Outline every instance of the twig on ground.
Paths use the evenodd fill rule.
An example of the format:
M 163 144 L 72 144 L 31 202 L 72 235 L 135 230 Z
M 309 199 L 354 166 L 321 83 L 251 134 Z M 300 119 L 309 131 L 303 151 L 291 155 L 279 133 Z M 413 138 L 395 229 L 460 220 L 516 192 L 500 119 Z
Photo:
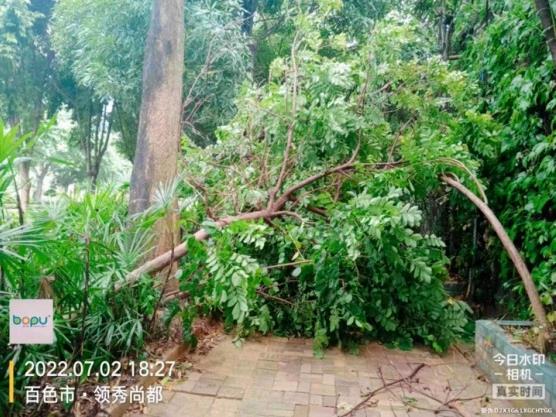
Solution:
M 469 417 L 471 416 L 456 403 L 458 402 L 471 401 L 477 399 L 483 398 L 486 394 L 482 394 L 474 397 L 462 398 L 454 398 L 444 401 L 438 399 L 425 391 L 412 387 L 416 392 L 442 405 L 435 411 L 438 411 L 448 410 L 456 413 L 463 417 Z
M 365 396 L 364 399 L 357 404 L 351 409 L 345 413 L 338 416 L 340 417 L 345 417 L 350 415 L 356 411 L 368 402 L 372 398 L 378 393 L 386 389 L 391 386 L 404 382 L 411 380 L 420 370 L 426 366 L 424 363 L 421 363 L 412 371 L 410 375 L 401 378 L 390 382 L 372 391 Z

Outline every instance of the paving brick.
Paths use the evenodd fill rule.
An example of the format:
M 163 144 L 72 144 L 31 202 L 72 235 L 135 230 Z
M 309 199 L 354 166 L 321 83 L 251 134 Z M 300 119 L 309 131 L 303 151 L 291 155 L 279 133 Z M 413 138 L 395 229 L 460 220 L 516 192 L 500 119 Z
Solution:
M 198 381 L 196 380 L 186 380 L 184 381 L 176 384 L 171 387 L 176 391 L 182 391 L 189 392 L 193 390 Z
M 335 376 L 332 374 L 323 374 L 322 381 L 323 384 L 328 385 L 334 385 L 335 383 Z
M 314 405 L 322 405 L 323 403 L 323 399 L 321 395 L 314 394 L 310 394 L 309 400 L 309 404 Z
M 306 405 L 296 405 L 294 411 L 293 417 L 308 417 L 309 409 L 310 408 Z
M 245 391 L 243 388 L 231 387 L 226 386 L 222 386 L 219 390 L 218 393 L 218 397 L 221 398 L 242 399 Z
M 272 401 L 272 400 L 268 402 L 268 409 L 271 410 L 282 410 L 293 411 L 296 405 L 292 403 L 285 400 L 279 401 Z
M 267 360 L 259 360 L 256 367 L 259 369 L 276 370 L 277 370 L 279 366 L 279 362 L 275 361 Z
M 309 395 L 308 393 L 296 392 L 285 392 L 284 395 L 284 401 L 294 403 L 292 404 L 299 405 L 308 405 L 309 403 Z
M 293 417 L 293 411 L 285 410 L 269 410 L 263 415 L 266 417 Z
M 252 381 L 252 385 L 256 387 L 268 389 L 272 389 L 275 381 L 274 378 L 270 377 L 257 377 Z
M 241 402 L 238 400 L 226 399 L 216 398 L 210 407 L 211 411 L 231 412 L 232 414 L 236 413 L 239 409 Z
M 241 404 L 239 411 L 241 415 L 248 414 L 256 415 L 261 416 L 265 416 L 268 409 L 268 405 L 265 399 L 251 400 L 246 400 L 244 399 Z M 187 416 L 182 416 L 185 417 Z
M 299 382 L 298 383 L 297 390 L 298 392 L 302 392 L 309 393 L 310 391 L 310 382 L 305 382 L 301 381 Z
M 191 391 L 192 393 L 208 395 L 216 395 L 219 389 L 222 384 L 221 380 L 212 379 L 208 378 L 203 378 L 198 381 L 195 385 Z
M 146 417 L 330 417 L 347 411 L 360 402 L 362 394 L 383 384 L 378 371 L 380 366 L 385 378 L 398 378 L 411 372 L 417 362 L 431 364 L 420 371 L 415 387 L 439 398 L 446 397 L 445 387 L 449 385 L 461 397 L 473 397 L 491 386 L 476 378 L 477 374 L 456 350 L 449 351 L 443 358 L 421 348 L 408 352 L 389 350 L 378 344 L 363 345 L 360 356 L 347 355 L 338 349 L 330 349 L 322 360 L 312 357 L 311 342 L 307 340 L 296 340 L 273 337 L 247 341 L 241 349 L 234 348 L 230 337 L 226 336 L 210 353 L 195 363 L 195 371 L 188 372 L 183 381 L 168 384 L 164 403 L 151 406 L 146 411 Z M 435 417 L 433 413 L 416 414 L 413 408 L 408 415 L 407 408 L 398 399 L 405 397 L 415 398 L 416 404 L 428 408 L 434 407 L 427 398 L 405 386 L 403 391 L 397 386 L 376 396 L 374 406 L 358 409 L 351 417 Z M 474 415 L 480 406 L 479 399 L 462 404 L 468 415 Z M 492 400 L 491 407 L 501 407 L 508 404 Z
M 169 411 L 168 417 L 173 417 L 177 415 L 192 417 L 204 417 L 208 412 L 214 400 L 212 397 L 200 396 L 189 394 L 185 394 L 177 393 L 168 406 L 164 407 L 164 411 Z
M 275 380 L 272 388 L 273 390 L 284 391 L 296 391 L 297 389 L 297 382 L 295 381 L 283 380 Z
M 309 363 L 304 363 L 301 365 L 300 372 L 303 373 L 310 373 L 311 371 L 311 364 Z
M 311 394 L 326 395 L 330 395 L 334 396 L 336 394 L 335 387 L 334 385 L 327 385 L 319 383 L 312 383 L 311 386 L 310 390 Z
M 263 388 L 256 386 L 252 386 L 247 389 L 246 389 L 244 393 L 243 398 L 249 400 L 258 400 L 268 398 L 271 394 L 272 391 L 269 389 Z
M 331 407 L 327 407 L 314 405 L 311 405 L 309 409 L 309 413 L 308 417 L 336 417 L 335 409 Z
M 327 407 L 334 407 L 336 406 L 337 398 L 336 396 L 330 396 L 326 395 L 322 397 L 323 399 L 323 405 Z

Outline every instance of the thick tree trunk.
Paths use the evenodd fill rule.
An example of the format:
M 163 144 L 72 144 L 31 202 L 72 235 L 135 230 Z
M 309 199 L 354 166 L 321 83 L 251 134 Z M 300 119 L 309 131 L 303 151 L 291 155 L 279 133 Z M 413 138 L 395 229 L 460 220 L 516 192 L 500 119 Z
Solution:
M 546 42 L 549 48 L 552 58 L 554 64 L 556 67 L 556 31 L 554 27 L 552 10 L 551 9 L 549 0 L 535 0 L 535 4 L 537 11 L 537 15 L 539 16 Z
M 143 87 L 137 143 L 131 180 L 129 213 L 136 213 L 146 210 L 152 203 L 153 195 L 156 188 L 173 180 L 177 174 L 177 164 L 179 152 L 181 100 L 182 96 L 182 79 L 184 63 L 184 2 L 180 0 L 154 0 L 149 31 L 146 44 L 143 71 Z M 166 219 L 161 220 L 156 227 L 155 234 L 158 238 L 155 256 L 171 248 L 177 232 L 176 214 L 172 214 Z
M 535 319 L 540 329 L 539 336 L 540 336 L 539 347 L 542 351 L 550 338 L 550 326 L 540 299 L 537 289 L 529 271 L 522 257 L 500 222 L 488 205 L 453 177 L 445 175 L 440 178 L 441 180 L 457 190 L 467 197 L 483 214 L 489 222 L 496 233 L 508 254 L 521 278 L 532 308 Z

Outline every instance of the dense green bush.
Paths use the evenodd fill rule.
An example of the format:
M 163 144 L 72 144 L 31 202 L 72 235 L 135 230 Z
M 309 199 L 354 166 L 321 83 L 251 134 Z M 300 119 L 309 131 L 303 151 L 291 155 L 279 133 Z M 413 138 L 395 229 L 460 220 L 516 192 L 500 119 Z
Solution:
M 17 387 L 24 387 L 24 363 L 29 360 L 103 360 L 118 359 L 125 355 L 142 353 L 149 323 L 160 293 L 153 288 L 151 279 L 141 281 L 135 286 L 115 292 L 115 284 L 122 281 L 128 272 L 134 268 L 150 248 L 149 227 L 160 216 L 163 209 L 154 207 L 150 212 L 133 219 L 128 219 L 124 193 L 111 189 L 100 190 L 93 193 L 85 192 L 72 196 L 59 196 L 55 203 L 26 212 L 26 223 L 20 227 L 12 206 L 18 204 L 10 190 L 13 185 L 13 163 L 25 140 L 34 140 L 28 135 L 18 137 L 16 128 L 4 132 L 4 126 L 0 125 L 0 209 L 2 220 L 0 227 L 0 358 L 3 374 L 9 359 L 16 361 Z M 50 298 L 54 299 L 55 345 L 8 346 L 8 307 L 10 298 Z M 7 379 L 3 378 L 0 396 L 0 411 L 4 413 L 7 402 Z

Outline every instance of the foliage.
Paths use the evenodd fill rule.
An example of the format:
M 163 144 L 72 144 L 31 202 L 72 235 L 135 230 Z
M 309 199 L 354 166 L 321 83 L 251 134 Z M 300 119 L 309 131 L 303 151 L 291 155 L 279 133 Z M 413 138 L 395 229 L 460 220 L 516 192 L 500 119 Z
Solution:
M 556 102 L 554 70 L 533 3 L 512 1 L 497 1 L 492 6 L 498 13 L 483 31 L 479 32 L 466 46 L 460 67 L 467 69 L 480 83 L 482 100 L 479 106 L 489 111 L 502 127 L 498 134 L 498 145 L 488 151 L 482 142 L 476 141 L 471 144 L 471 149 L 485 160 L 481 175 L 492 184 L 489 194 L 490 204 L 497 212 L 532 269 L 532 274 L 551 319 L 556 320 L 554 301 L 556 294 L 556 148 L 553 111 Z M 512 264 L 492 236 L 486 243 L 488 250 L 485 256 L 499 258 L 493 270 L 482 270 L 478 278 L 485 280 L 484 275 L 497 274 L 505 289 L 502 308 L 519 317 L 528 318 L 530 313 L 522 285 L 515 273 Z M 461 22 L 472 22 L 478 10 L 466 9 L 461 14 Z
M 56 2 L 52 24 L 52 40 L 59 72 L 63 74 L 60 87 L 64 92 L 62 99 L 75 111 L 74 117 L 79 123 L 78 128 L 86 129 L 87 125 L 84 121 L 96 115 L 98 111 L 89 116 L 87 112 L 94 106 L 90 102 L 101 103 L 113 100 L 117 106 L 114 128 L 120 132 L 122 141 L 120 145 L 131 160 L 133 156 L 140 96 L 143 46 L 147 34 L 150 9 L 148 2 L 129 1 L 121 2 L 116 9 L 109 1 L 86 1 L 68 0 Z
M 292 20 L 287 18 L 316 6 L 315 0 L 306 0 L 298 2 L 269 0 L 257 1 L 256 10 L 258 16 L 256 20 L 251 39 L 253 54 L 253 77 L 256 82 L 261 84 L 267 81 L 269 67 L 274 59 L 288 55 L 295 30 Z M 404 9 L 404 2 L 375 0 L 371 2 L 358 0 L 345 0 L 341 2 L 342 7 L 336 9 L 327 15 L 325 24 L 321 25 L 322 36 L 326 37 L 341 34 L 351 43 L 356 43 L 365 40 L 375 24 L 392 10 Z
M 51 93 L 51 89 L 47 87 L 52 73 L 51 63 L 48 57 L 49 51 L 47 41 L 46 30 L 49 10 L 52 4 L 52 0 L 37 1 L 21 0 L 8 0 L 0 4 L 0 117 L 14 125 L 20 123 L 25 131 L 29 131 L 35 129 L 41 121 L 46 110 L 45 105 L 47 98 Z
M 241 10 L 238 0 L 215 1 L 203 0 L 201 1 L 186 2 L 185 19 L 186 36 L 185 51 L 186 49 L 184 80 L 184 106 L 183 123 L 184 133 L 197 143 L 204 145 L 214 141 L 214 132 L 217 127 L 228 122 L 235 113 L 235 99 L 242 84 L 250 76 L 251 64 L 247 40 L 241 32 Z
M 314 336 L 317 352 L 331 343 L 347 344 L 362 338 L 377 338 L 408 349 L 417 340 L 442 351 L 464 330 L 466 306 L 445 295 L 442 283 L 447 275 L 442 241 L 433 235 L 419 233 L 422 215 L 415 204 L 438 187 L 437 174 L 449 171 L 471 179 L 478 166 L 463 143 L 467 135 L 490 133 L 491 119 L 472 110 L 476 89 L 461 72 L 453 71 L 430 52 L 429 42 L 413 19 L 392 13 L 376 27 L 366 42 L 356 49 L 348 47 L 341 36 L 323 40 L 320 35 L 321 17 L 335 8 L 325 1 L 319 11 L 292 16 L 295 32 L 290 57 L 275 60 L 270 67 L 269 84 L 246 88 L 238 101 L 238 113 L 231 123 L 218 131 L 219 143 L 202 150 L 186 143 L 185 201 L 190 203 L 182 221 L 191 232 L 204 217 L 221 218 L 230 213 L 244 213 L 265 207 L 281 171 L 285 166 L 284 190 L 296 183 L 354 158 L 354 167 L 309 184 L 292 197 L 281 216 L 262 223 L 235 222 L 222 231 L 209 220 L 202 222 L 211 237 L 205 245 L 191 238 L 187 241 L 189 253 L 179 275 L 190 302 L 181 309 L 186 316 L 209 312 L 222 314 L 226 323 L 239 325 L 243 335 L 255 331 Z M 173 302 L 167 316 L 180 312 Z M 184 336 L 191 337 L 187 327 Z
M 119 3 L 116 9 L 110 1 L 62 0 L 57 2 L 53 22 L 53 41 L 59 63 L 77 81 L 77 87 L 92 91 L 96 100 L 114 100 L 117 106 L 114 126 L 121 134 L 120 148 L 129 159 L 133 159 L 139 111 L 144 45 L 148 29 L 151 2 L 128 0 Z M 201 143 L 210 142 L 215 127 L 228 120 L 234 110 L 233 101 L 238 87 L 246 77 L 248 66 L 247 45 L 241 33 L 237 0 L 222 1 L 199 0 L 186 3 L 186 50 L 184 80 L 184 107 L 183 122 L 184 132 Z
M 10 347 L 0 353 L 2 365 L 10 359 L 17 359 L 17 387 L 24 387 L 23 369 L 26 360 L 68 360 L 79 357 L 85 360 L 99 361 L 119 358 L 123 355 L 141 353 L 146 336 L 150 329 L 144 327 L 152 315 L 160 292 L 154 289 L 150 280 L 142 281 L 136 286 L 115 292 L 115 284 L 123 280 L 128 272 L 134 268 L 150 248 L 149 226 L 162 215 L 161 210 L 155 208 L 142 216 L 128 219 L 124 193 L 111 189 L 105 189 L 75 197 L 59 197 L 56 202 L 27 213 L 27 223 L 19 226 L 12 211 L 6 204 L 13 178 L 9 167 L 24 142 L 32 140 L 29 136 L 17 137 L 17 127 L 5 132 L 0 125 L 0 176 L 2 183 L 0 206 L 2 218 L 0 232 L 0 346 L 8 346 L 8 301 L 12 298 L 54 298 L 56 342 L 52 347 L 39 345 Z M 7 389 L 1 389 L 0 406 L 5 412 Z

